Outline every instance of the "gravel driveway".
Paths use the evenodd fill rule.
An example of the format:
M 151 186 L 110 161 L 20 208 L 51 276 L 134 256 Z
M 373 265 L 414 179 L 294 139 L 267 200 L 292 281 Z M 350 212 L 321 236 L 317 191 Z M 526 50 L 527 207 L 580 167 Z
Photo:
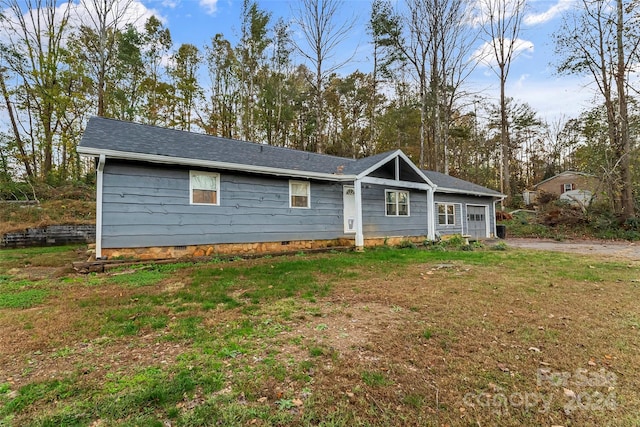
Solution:
M 547 250 L 581 254 L 600 255 L 611 257 L 640 260 L 640 242 L 613 241 L 587 240 L 579 240 L 557 241 L 550 239 L 516 238 L 508 238 L 504 240 L 508 246 L 513 247 L 528 249 Z

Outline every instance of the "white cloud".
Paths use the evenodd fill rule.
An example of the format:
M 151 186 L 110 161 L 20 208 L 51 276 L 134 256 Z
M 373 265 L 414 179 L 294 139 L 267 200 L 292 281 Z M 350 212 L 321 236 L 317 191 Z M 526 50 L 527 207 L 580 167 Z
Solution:
M 178 6 L 179 2 L 179 0 L 163 0 L 161 4 L 162 4 L 163 7 L 168 7 L 166 8 L 174 9 Z
M 40 31 L 46 36 L 47 26 L 51 24 L 56 31 L 60 28 L 64 19 L 73 15 L 73 10 L 77 5 L 66 3 L 58 6 L 53 9 L 48 9 L 49 14 L 41 10 L 36 10 L 31 14 L 21 3 L 16 3 L 17 6 L 8 7 L 0 12 L 4 19 L 0 20 L 0 42 L 17 45 L 24 36 L 31 38 Z M 64 35 L 63 39 L 63 43 L 66 39 Z
M 507 88 L 516 100 L 525 101 L 536 110 L 541 117 L 551 121 L 560 117 L 567 117 L 571 118 L 578 117 L 581 112 L 593 107 L 595 94 L 587 79 L 580 77 L 565 77 L 559 78 L 548 78 L 544 79 L 520 78 Z
M 524 73 L 518 75 L 514 74 L 512 79 L 508 79 L 506 87 L 506 94 L 519 104 L 526 103 L 531 106 L 537 115 L 548 122 L 552 122 L 562 118 L 576 118 L 582 113 L 600 102 L 593 86 L 588 78 L 580 76 L 572 76 L 552 77 L 546 74 L 542 75 Z M 494 76 L 491 83 L 485 89 L 484 93 L 490 103 L 498 103 L 500 91 L 498 80 Z
M 68 16 L 68 27 L 72 28 L 84 25 L 95 28 L 97 14 L 94 1 L 77 2 L 65 3 L 56 7 L 54 15 L 50 15 L 43 9 L 30 11 L 24 6 L 19 10 L 8 8 L 2 11 L 5 18 L 0 25 L 0 41 L 12 43 L 12 38 L 21 37 L 20 20 L 24 19 L 26 29 L 30 34 L 34 34 L 38 25 L 43 34 L 46 30 L 47 16 L 54 16 L 54 23 L 59 29 L 63 18 Z M 148 8 L 140 1 L 119 0 L 114 2 L 107 18 L 108 24 L 118 22 L 118 29 L 124 29 L 127 24 L 131 24 L 140 30 L 144 29 L 144 24 L 150 16 L 155 15 L 163 24 L 167 20 L 156 11 Z M 64 42 L 67 34 L 65 34 Z
M 468 6 L 470 13 L 466 20 L 469 25 L 475 28 L 482 26 L 491 21 L 491 16 L 494 16 L 498 19 L 508 20 L 517 14 L 521 16 L 523 8 L 524 0 L 506 0 L 498 2 L 493 0 L 470 0 Z
M 199 3 L 200 6 L 205 9 L 205 12 L 210 15 L 214 15 L 217 11 L 217 6 L 218 0 L 200 0 Z
M 515 87 L 520 88 L 518 89 L 523 88 L 530 76 L 529 74 L 522 74 L 518 79 L 515 84 Z
M 471 56 L 472 60 L 477 62 L 479 64 L 489 67 L 493 67 L 497 65 L 497 61 L 494 52 L 493 46 L 490 42 L 486 42 L 476 50 Z M 534 50 L 534 44 L 530 41 L 518 38 L 514 40 L 505 39 L 505 53 L 509 49 L 509 44 L 513 42 L 513 53 L 512 57 L 515 58 L 523 54 L 532 54 Z
M 555 4 L 545 11 L 540 13 L 534 14 L 530 14 L 524 17 L 524 21 L 525 25 L 532 26 L 536 25 L 543 24 L 552 20 L 566 11 L 570 9 L 574 6 L 575 0 L 558 0 L 556 4 Z
M 124 29 L 126 25 L 131 24 L 139 30 L 142 30 L 146 21 L 152 16 L 156 16 L 164 25 L 166 22 L 166 18 L 162 17 L 156 10 L 147 8 L 141 1 L 137 0 L 132 1 L 126 0 L 117 0 L 114 4 L 109 17 L 110 22 L 118 22 L 119 29 Z M 85 1 L 78 3 L 74 3 L 75 12 L 71 16 L 73 20 L 72 24 L 78 24 L 91 25 L 96 16 L 94 1 Z

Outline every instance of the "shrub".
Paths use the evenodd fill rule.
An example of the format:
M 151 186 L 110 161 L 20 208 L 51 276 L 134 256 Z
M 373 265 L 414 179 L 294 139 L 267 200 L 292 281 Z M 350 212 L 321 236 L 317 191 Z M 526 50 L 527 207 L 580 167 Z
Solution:
M 632 217 L 625 220 L 624 227 L 625 229 L 631 231 L 640 231 L 640 218 L 636 217 Z
M 459 247 L 465 245 L 465 241 L 461 235 L 453 235 L 447 239 L 443 240 L 444 245 L 450 247 Z
M 538 196 L 536 202 L 539 206 L 543 206 L 548 204 L 554 201 L 558 200 L 558 196 L 556 194 L 545 192 L 541 192 Z
M 406 248 L 415 249 L 416 247 L 415 243 L 407 239 L 406 240 L 402 240 L 398 245 L 398 248 Z
M 507 250 L 508 247 L 506 243 L 501 241 L 492 246 L 492 249 L 495 250 L 499 251 L 503 251 Z

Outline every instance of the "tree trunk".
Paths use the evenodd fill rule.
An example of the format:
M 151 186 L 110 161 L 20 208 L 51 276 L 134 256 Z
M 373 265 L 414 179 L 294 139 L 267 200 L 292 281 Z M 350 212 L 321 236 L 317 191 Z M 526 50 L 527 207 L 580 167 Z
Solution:
M 504 65 L 501 66 L 500 89 L 500 104 L 501 126 L 500 150 L 501 156 L 502 167 L 501 193 L 505 194 L 508 199 L 511 195 L 510 180 L 510 155 L 509 144 L 508 123 L 505 90 L 506 77 L 505 74 Z
M 420 169 L 425 169 L 425 165 L 424 156 L 425 152 L 424 148 L 425 144 L 426 124 L 426 115 L 425 110 L 427 102 L 426 99 L 426 95 L 424 85 L 421 91 L 421 110 L 420 133 L 420 144 L 419 161 L 419 165 Z
M 20 159 L 25 169 L 28 178 L 33 178 L 33 171 L 29 161 L 29 157 L 26 152 L 24 146 L 17 124 L 17 123 L 6 86 L 3 73 L 0 72 L 0 89 L 4 98 L 11 124 L 13 133 L 18 150 L 20 154 Z
M 629 131 L 629 124 L 627 103 L 626 86 L 625 56 L 623 40 L 624 34 L 623 18 L 624 8 L 622 0 L 616 0 L 617 14 L 616 32 L 617 50 L 617 71 L 615 75 L 617 89 L 620 126 L 619 130 L 620 162 L 620 173 L 622 181 L 621 198 L 621 210 L 622 218 L 625 220 L 635 215 L 635 209 L 633 195 L 633 186 L 631 170 L 631 145 Z

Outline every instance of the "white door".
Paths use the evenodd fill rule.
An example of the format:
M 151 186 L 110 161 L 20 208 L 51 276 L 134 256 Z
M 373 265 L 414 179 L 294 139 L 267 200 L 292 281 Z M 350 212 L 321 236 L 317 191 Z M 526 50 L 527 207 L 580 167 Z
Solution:
M 353 186 L 343 186 L 343 197 L 344 219 L 344 233 L 356 233 L 356 218 L 355 195 L 355 191 Z

